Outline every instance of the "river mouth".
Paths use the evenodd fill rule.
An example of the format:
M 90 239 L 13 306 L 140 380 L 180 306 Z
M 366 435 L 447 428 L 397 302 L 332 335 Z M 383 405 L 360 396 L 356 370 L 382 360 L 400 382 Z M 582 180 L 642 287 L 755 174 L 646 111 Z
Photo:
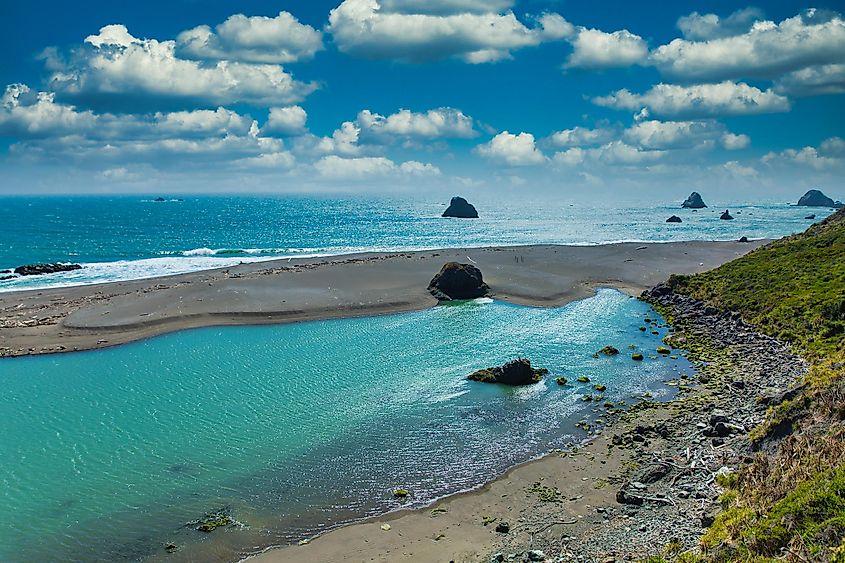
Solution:
M 684 358 L 660 358 L 655 352 L 667 330 L 644 322 L 648 318 L 664 324 L 647 304 L 605 288 L 593 297 L 558 308 L 523 307 L 485 299 L 394 315 L 309 322 L 288 325 L 209 328 L 184 331 L 110 349 L 53 356 L 17 358 L 0 361 L 0 376 L 6 392 L 0 398 L 0 415 L 6 423 L 0 453 L 1 509 L 15 516 L 0 523 L 0 559 L 7 561 L 235 560 L 270 546 L 292 543 L 338 525 L 402 507 L 422 506 L 441 496 L 476 487 L 515 465 L 587 437 L 574 423 L 601 417 L 604 401 L 631 403 L 647 393 L 662 401 L 674 395 L 662 382 L 692 369 Z M 501 364 L 518 356 L 551 371 L 538 385 L 516 388 L 468 382 L 465 375 L 477 369 Z M 226 510 L 238 524 L 205 534 L 185 524 L 215 510 Z M 620 349 L 619 356 L 592 355 L 608 343 Z M 392 491 L 401 488 L 410 492 L 408 500 L 395 500 Z M 170 555 L 163 549 L 169 541 L 180 547 Z M 644 353 L 644 362 L 630 359 L 634 350 Z M 601 396 L 599 401 L 584 401 L 584 395 Z M 568 385 L 556 385 L 556 377 L 566 377 Z

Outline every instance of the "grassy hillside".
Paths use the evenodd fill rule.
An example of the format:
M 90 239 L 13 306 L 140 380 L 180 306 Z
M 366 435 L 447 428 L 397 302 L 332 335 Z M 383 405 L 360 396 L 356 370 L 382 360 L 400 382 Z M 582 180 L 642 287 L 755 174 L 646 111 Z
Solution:
M 752 431 L 750 437 L 758 452 L 753 461 L 721 483 L 727 488 L 721 499 L 724 509 L 701 542 L 703 554 L 686 560 L 723 561 L 824 561 L 845 562 L 845 208 L 801 234 L 781 239 L 712 271 L 692 276 L 673 276 L 669 282 L 676 291 L 705 301 L 720 309 L 739 312 L 745 320 L 764 333 L 792 343 L 795 350 L 810 362 L 810 371 L 795 397 L 771 408 L 764 423 Z

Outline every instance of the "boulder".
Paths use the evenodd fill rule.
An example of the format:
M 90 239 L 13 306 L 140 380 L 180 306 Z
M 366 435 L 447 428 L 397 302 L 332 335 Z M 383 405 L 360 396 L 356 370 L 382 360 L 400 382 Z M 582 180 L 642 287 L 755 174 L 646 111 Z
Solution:
M 428 287 L 429 292 L 439 300 L 444 301 L 468 299 L 473 299 L 486 296 L 490 288 L 483 280 L 481 271 L 473 265 L 454 262 L 449 262 L 442 267 L 439 273 L 433 277 Z
M 44 263 L 40 263 L 34 264 L 20 266 L 14 269 L 14 273 L 23 276 L 27 276 L 49 274 L 68 271 L 78 270 L 82 268 L 82 266 L 78 264 Z
M 666 222 L 669 223 L 682 223 L 682 219 L 675 215 L 673 215 L 667 219 Z
M 599 350 L 599 353 L 603 354 L 607 356 L 614 356 L 618 354 L 619 354 L 619 350 L 613 346 L 612 345 L 608 345 Z
M 688 198 L 682 203 L 682 208 L 699 209 L 708 207 L 707 206 L 698 192 L 692 192 Z
M 815 189 L 811 189 L 804 194 L 799 200 L 797 204 L 799 206 L 826 207 L 840 207 L 842 206 L 841 202 L 836 202 L 824 194 L 820 191 Z
M 451 199 L 450 204 L 447 209 L 443 212 L 442 217 L 469 218 L 478 218 L 478 213 L 474 206 L 465 199 L 457 196 Z
M 520 358 L 511 361 L 499 367 L 492 367 L 476 371 L 468 376 L 469 380 L 477 381 L 487 383 L 498 383 L 515 386 L 534 384 L 542 380 L 543 376 L 547 374 L 548 370 L 544 368 L 533 368 L 529 360 L 524 358 Z
M 738 242 L 743 243 L 748 243 L 749 241 L 750 240 L 746 237 L 748 236 L 743 236 L 738 239 Z
M 721 215 L 720 218 L 722 220 L 732 220 L 735 218 L 734 217 L 730 215 L 729 210 L 726 209 Z

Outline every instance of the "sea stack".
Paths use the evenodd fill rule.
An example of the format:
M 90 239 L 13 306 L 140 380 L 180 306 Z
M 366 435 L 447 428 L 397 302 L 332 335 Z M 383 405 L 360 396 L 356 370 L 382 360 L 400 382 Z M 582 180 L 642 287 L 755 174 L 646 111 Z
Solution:
M 469 380 L 487 383 L 497 383 L 515 386 L 528 385 L 538 383 L 549 371 L 544 368 L 533 368 L 530 361 L 524 358 L 521 358 L 511 361 L 500 367 L 492 367 L 476 371 L 468 376 Z
M 732 220 L 735 218 L 734 217 L 730 215 L 729 210 L 726 209 L 721 215 L 720 218 L 722 220 Z
M 842 206 L 842 202 L 836 202 L 817 189 L 811 189 L 804 194 L 799 200 L 797 204 L 799 206 L 823 207 L 838 208 Z
M 490 288 L 483 280 L 481 271 L 473 265 L 454 262 L 449 262 L 442 267 L 439 273 L 433 277 L 428 287 L 429 292 L 439 300 L 443 301 L 473 299 L 486 296 Z
M 478 213 L 474 206 L 462 197 L 456 196 L 451 199 L 450 204 L 447 209 L 443 212 L 442 217 L 467 218 L 478 218 Z
M 682 203 L 682 208 L 697 209 L 706 208 L 707 206 L 698 192 L 692 192 L 688 198 Z
M 682 223 L 682 219 L 676 215 L 672 215 L 665 221 L 668 223 Z

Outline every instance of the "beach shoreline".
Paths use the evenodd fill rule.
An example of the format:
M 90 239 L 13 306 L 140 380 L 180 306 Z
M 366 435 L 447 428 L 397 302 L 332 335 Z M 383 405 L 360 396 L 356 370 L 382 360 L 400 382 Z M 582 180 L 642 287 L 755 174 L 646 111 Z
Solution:
M 441 249 L 434 251 L 359 254 L 305 259 L 287 259 L 246 263 L 233 267 L 124 282 L 0 293 L 0 358 L 88 350 L 122 344 L 180 330 L 210 326 L 280 323 L 396 313 L 423 309 L 438 304 L 426 289 L 430 279 L 446 261 L 472 262 L 480 268 L 492 290 L 491 298 L 528 306 L 560 306 L 592 295 L 597 287 L 613 287 L 633 296 L 673 274 L 687 274 L 708 270 L 740 256 L 768 242 L 763 240 L 746 243 L 726 242 L 624 243 L 594 246 L 553 245 Z

